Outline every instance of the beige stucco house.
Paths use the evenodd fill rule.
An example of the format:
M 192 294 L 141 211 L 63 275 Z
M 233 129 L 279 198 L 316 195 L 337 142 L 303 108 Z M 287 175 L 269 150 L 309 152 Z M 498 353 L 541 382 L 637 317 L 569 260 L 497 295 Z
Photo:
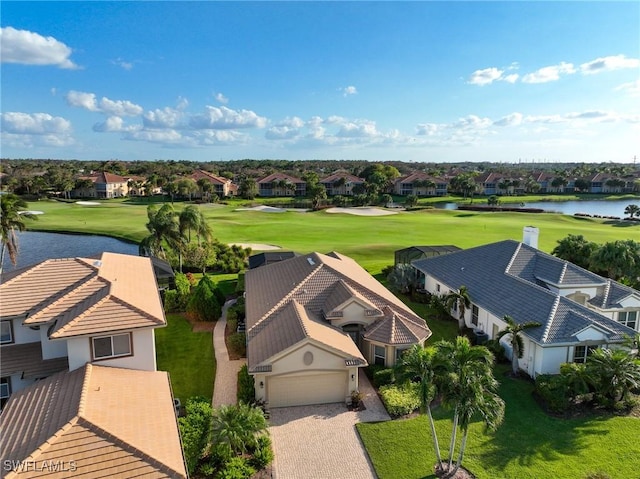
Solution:
M 358 369 L 369 364 L 393 365 L 401 353 L 415 344 L 422 344 L 431 334 L 424 320 L 414 313 L 352 259 L 334 252 L 329 254 L 311 253 L 248 271 L 245 277 L 246 299 L 247 356 L 249 372 L 254 378 L 257 399 L 264 400 L 272 407 L 338 402 L 345 402 L 353 391 L 358 389 Z

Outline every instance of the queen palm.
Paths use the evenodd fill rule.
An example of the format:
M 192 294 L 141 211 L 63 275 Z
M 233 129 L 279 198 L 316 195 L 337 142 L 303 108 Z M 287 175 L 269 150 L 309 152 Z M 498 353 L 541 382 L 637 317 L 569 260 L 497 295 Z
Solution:
M 164 204 L 159 210 L 154 205 L 150 205 L 147 209 L 148 221 L 146 227 L 150 234 L 141 241 L 139 248 L 141 253 L 147 255 L 151 255 L 166 259 L 166 252 L 164 248 L 164 243 L 173 248 L 179 249 L 182 239 L 175 211 L 170 204 Z
M 436 394 L 435 375 L 437 355 L 436 349 L 432 347 L 426 348 L 420 345 L 415 345 L 402 355 L 396 366 L 396 377 L 398 382 L 409 381 L 417 382 L 419 385 L 419 393 L 422 413 L 426 413 L 429 419 L 430 426 L 438 465 L 442 463 L 438 440 L 430 406 Z
M 446 303 L 449 309 L 456 308 L 458 312 L 458 318 L 459 328 L 462 329 L 465 325 L 465 314 L 467 309 L 471 307 L 471 301 L 467 287 L 462 284 L 457 291 L 452 291 L 446 295 Z
M 0 274 L 2 271 L 2 267 L 6 251 L 8 252 L 11 263 L 15 266 L 17 261 L 18 249 L 18 243 L 16 231 L 23 231 L 27 228 L 22 218 L 37 219 L 37 217 L 24 210 L 28 206 L 26 202 L 18 196 L 14 194 L 4 194 L 0 196 L 1 211 L 0 222 L 0 233 L 2 243 L 0 257 Z
M 504 336 L 508 334 L 510 335 L 510 342 L 512 349 L 512 372 L 514 376 L 518 374 L 519 366 L 518 358 L 519 359 L 523 357 L 524 349 L 524 343 L 521 334 L 525 330 L 541 326 L 540 323 L 532 321 L 521 323 L 517 323 L 510 315 L 505 315 L 502 320 L 507 323 L 507 327 L 498 333 L 496 339 L 500 339 Z

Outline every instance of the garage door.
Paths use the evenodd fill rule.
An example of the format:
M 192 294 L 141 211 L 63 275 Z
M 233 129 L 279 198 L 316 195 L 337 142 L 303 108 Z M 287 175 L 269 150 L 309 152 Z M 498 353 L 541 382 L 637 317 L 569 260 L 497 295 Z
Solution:
M 269 407 L 276 407 L 330 403 L 335 402 L 344 402 L 346 397 L 346 388 L 347 376 L 346 372 L 338 372 L 336 373 L 325 373 L 303 376 L 289 376 L 268 378 L 267 384 L 268 390 L 268 399 Z

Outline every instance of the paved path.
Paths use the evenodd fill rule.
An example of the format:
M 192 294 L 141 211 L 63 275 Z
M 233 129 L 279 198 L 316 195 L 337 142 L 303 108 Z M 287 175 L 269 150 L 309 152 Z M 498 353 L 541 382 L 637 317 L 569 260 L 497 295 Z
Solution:
M 349 411 L 345 405 L 340 403 L 272 409 L 269 429 L 275 453 L 274 472 L 275 479 L 375 479 L 376 475 L 355 427 L 355 423 L 389 420 L 390 418 L 362 370 L 359 371 L 359 387 L 364 396 L 366 410 L 359 412 Z
M 214 348 L 216 360 L 216 371 L 212 404 L 214 408 L 226 404 L 236 404 L 237 400 L 237 375 L 242 365 L 247 364 L 245 359 L 230 361 L 224 338 L 226 323 L 227 309 L 235 303 L 235 299 L 226 302 L 222 309 L 222 316 L 217 322 L 214 328 L 213 337 Z

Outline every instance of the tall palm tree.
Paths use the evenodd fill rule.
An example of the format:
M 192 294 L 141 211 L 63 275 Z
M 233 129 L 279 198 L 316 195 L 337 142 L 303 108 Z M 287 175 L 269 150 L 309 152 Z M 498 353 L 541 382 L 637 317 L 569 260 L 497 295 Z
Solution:
M 455 307 L 458 312 L 458 318 L 459 330 L 465 327 L 465 314 L 467 309 L 471 307 L 471 301 L 467 287 L 462 284 L 457 291 L 452 291 L 446 295 L 446 304 L 450 310 Z
M 212 439 L 214 444 L 227 444 L 233 452 L 237 454 L 245 453 L 250 449 L 255 447 L 257 436 L 267 430 L 267 422 L 261 409 L 253 407 L 243 403 L 236 405 L 224 405 L 214 410 L 212 425 Z
M 179 214 L 178 218 L 179 226 L 180 233 L 187 238 L 187 242 L 191 242 L 191 230 L 198 230 L 201 219 L 201 213 L 199 209 L 194 205 L 189 205 L 182 210 Z
M 468 338 L 464 336 L 458 336 L 454 342 L 446 341 L 439 341 L 435 346 L 438 356 L 435 382 L 443 396 L 443 403 L 454 410 L 453 424 L 449 452 L 448 467 L 451 471 L 455 451 L 456 437 L 458 427 L 462 414 L 467 414 L 464 401 L 468 401 L 467 397 L 470 393 L 467 389 L 475 384 L 471 381 L 475 376 L 486 377 L 491 374 L 491 367 L 494 361 L 493 355 L 485 346 L 472 346 Z
M 158 210 L 155 205 L 149 205 L 147 209 L 148 221 L 146 227 L 150 234 L 142 240 L 139 247 L 141 254 L 147 255 L 151 255 L 166 259 L 166 252 L 164 248 L 164 242 L 170 247 L 178 250 L 182 242 L 179 226 L 174 209 L 170 204 L 165 204 Z
M 26 202 L 18 196 L 12 193 L 0 195 L 1 212 L 0 221 L 0 238 L 2 243 L 0 255 L 0 272 L 1 274 L 5 253 L 8 252 L 11 263 L 15 266 L 17 261 L 18 249 L 18 243 L 16 231 L 23 231 L 27 228 L 22 218 L 34 219 L 38 218 L 24 210 L 28 207 Z
M 524 343 L 521 334 L 525 330 L 541 326 L 540 323 L 532 321 L 521 323 L 517 323 L 510 315 L 505 315 L 502 320 L 507 323 L 507 327 L 503 330 L 499 332 L 496 339 L 500 339 L 504 336 L 508 334 L 510 335 L 510 342 L 512 349 L 512 373 L 514 376 L 518 374 L 519 366 L 518 358 L 519 359 L 523 357 L 524 349 Z
M 438 439 L 434 423 L 430 406 L 436 394 L 435 376 L 437 353 L 436 349 L 432 347 L 426 348 L 420 345 L 415 345 L 402 355 L 396 366 L 396 379 L 400 382 L 407 381 L 418 382 L 421 407 L 421 412 L 428 415 L 438 466 L 442 464 L 442 460 L 439 447 Z

